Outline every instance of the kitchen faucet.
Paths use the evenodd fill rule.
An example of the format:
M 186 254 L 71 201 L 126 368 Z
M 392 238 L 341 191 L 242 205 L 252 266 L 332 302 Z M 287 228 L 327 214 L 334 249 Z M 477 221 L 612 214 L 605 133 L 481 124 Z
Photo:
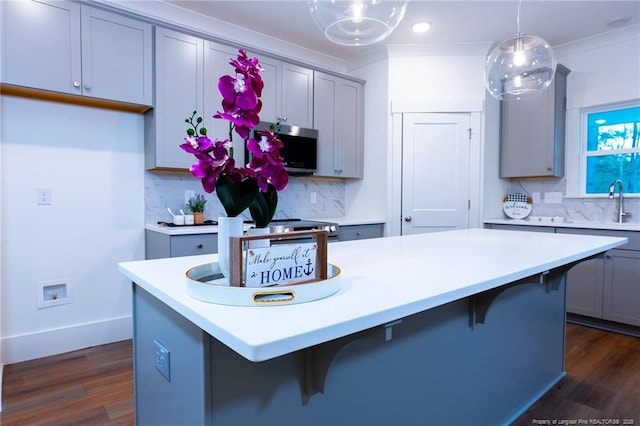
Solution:
M 624 197 L 623 196 L 623 185 L 621 180 L 617 179 L 610 184 L 609 193 L 609 198 L 614 198 L 615 186 L 618 185 L 619 194 L 618 213 L 618 218 L 617 223 L 623 223 L 623 217 L 630 217 L 632 213 L 624 212 L 623 201 Z

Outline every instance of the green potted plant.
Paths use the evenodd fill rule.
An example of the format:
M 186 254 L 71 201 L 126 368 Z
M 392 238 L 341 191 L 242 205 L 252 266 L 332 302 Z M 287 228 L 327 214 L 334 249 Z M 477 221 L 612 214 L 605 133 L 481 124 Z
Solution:
M 202 224 L 204 221 L 204 211 L 205 205 L 207 201 L 203 194 L 197 194 L 190 198 L 187 205 L 190 210 L 194 216 L 194 224 Z

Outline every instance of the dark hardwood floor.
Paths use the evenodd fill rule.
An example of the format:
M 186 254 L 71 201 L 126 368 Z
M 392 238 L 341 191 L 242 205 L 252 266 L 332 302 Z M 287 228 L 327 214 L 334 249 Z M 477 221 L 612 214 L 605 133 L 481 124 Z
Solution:
M 0 414 L 0 426 L 18 425 L 134 425 L 132 342 L 129 340 L 5 366 L 3 381 L 3 410 Z
M 0 415 L 0 425 L 129 425 L 134 424 L 133 402 L 132 347 L 130 340 L 36 360 L 5 366 L 3 390 L 3 411 Z M 539 421 L 549 420 L 551 424 L 587 424 L 640 425 L 640 338 L 572 324 L 567 327 L 566 376 L 515 422 L 515 426 L 534 425 Z

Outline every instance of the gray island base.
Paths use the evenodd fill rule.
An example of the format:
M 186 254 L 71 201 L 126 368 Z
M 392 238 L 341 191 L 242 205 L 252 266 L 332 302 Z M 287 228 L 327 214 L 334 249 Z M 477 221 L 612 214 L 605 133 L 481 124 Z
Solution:
M 224 307 L 184 298 L 185 284 L 179 275 L 171 279 L 169 270 L 179 271 L 215 259 L 216 255 L 122 263 L 121 270 L 134 281 L 134 346 L 136 422 L 140 425 L 260 424 L 457 425 L 508 425 L 564 375 L 565 305 L 565 272 L 574 264 L 625 243 L 625 239 L 485 230 L 469 230 L 420 235 L 331 244 L 328 261 L 344 267 L 343 288 L 334 296 L 307 304 L 271 307 Z M 386 259 L 397 266 L 416 265 L 415 271 L 371 271 L 365 276 L 365 258 L 375 253 L 390 253 Z M 169 349 L 170 376 L 167 380 L 154 365 L 154 339 Z M 272 328 L 289 326 L 285 333 Z M 153 276 L 159 268 L 162 279 Z M 397 275 L 397 282 L 387 280 Z

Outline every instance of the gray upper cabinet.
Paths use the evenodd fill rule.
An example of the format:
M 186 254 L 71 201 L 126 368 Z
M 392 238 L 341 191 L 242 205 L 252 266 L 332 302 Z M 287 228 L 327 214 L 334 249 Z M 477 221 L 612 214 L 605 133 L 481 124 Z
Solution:
M 309 128 L 313 127 L 314 70 L 313 70 L 271 58 L 257 56 L 264 70 L 261 74 L 264 82 L 264 86 L 262 100 L 263 104 L 260 116 L 261 120 L 271 122 L 279 122 L 285 124 Z
M 314 127 L 319 131 L 318 152 L 318 167 L 317 176 L 334 176 L 348 178 L 363 178 L 363 87 L 360 83 L 316 71 L 314 79 Z
M 229 64 L 230 58 L 236 58 L 239 50 L 223 44 L 206 41 L 204 55 L 204 104 L 202 117 L 211 139 L 229 139 L 230 125 L 229 121 L 222 119 L 214 119 L 213 117 L 218 111 L 222 111 L 222 97 L 219 92 L 218 85 L 218 80 L 225 75 L 233 75 L 234 71 L 233 67 Z M 244 164 L 244 144 L 238 135 L 233 132 L 231 138 L 234 143 L 233 148 L 234 157 L 236 160 L 236 164 Z
M 562 177 L 564 173 L 564 155 L 566 104 L 566 81 L 570 70 L 563 66 L 558 64 L 554 80 L 546 92 L 534 98 L 529 99 L 501 102 L 501 178 L 540 177 Z
M 178 147 L 186 135 L 187 125 L 184 120 L 195 110 L 202 115 L 204 102 L 204 82 L 203 78 L 204 66 L 204 40 L 185 34 L 157 27 L 155 35 L 155 81 L 156 107 L 146 113 L 145 121 L 146 153 L 146 169 L 162 168 L 167 169 L 187 169 L 195 161 L 193 156 L 188 154 Z
M 69 1 L 21 1 L 17 2 L 2 2 L 2 82 L 13 85 L 142 105 L 152 105 L 152 26 L 136 20 Z

